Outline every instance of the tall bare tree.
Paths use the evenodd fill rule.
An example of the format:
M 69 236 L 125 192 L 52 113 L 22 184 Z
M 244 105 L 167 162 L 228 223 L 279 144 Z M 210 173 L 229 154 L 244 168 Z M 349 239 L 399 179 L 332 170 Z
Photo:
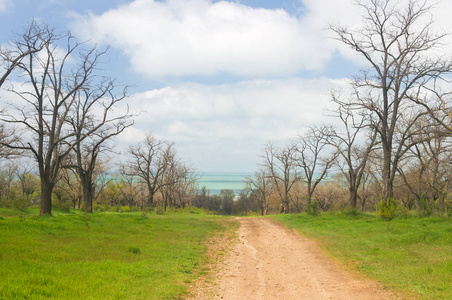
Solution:
M 18 66 L 22 61 L 22 60 L 30 55 L 41 51 L 46 45 L 49 40 L 51 31 L 48 28 L 39 26 L 36 21 L 33 20 L 22 35 L 18 36 L 16 40 L 12 41 L 10 45 L 4 46 L 0 45 L 0 62 L 4 70 L 1 74 L 0 79 L 0 88 L 11 74 Z
M 307 199 L 309 205 L 313 195 L 318 184 L 327 177 L 329 170 L 334 166 L 338 153 L 332 148 L 328 142 L 328 138 L 330 130 L 326 125 L 321 127 L 311 127 L 305 135 L 299 135 L 294 144 L 295 156 L 296 162 L 303 172 L 304 174 L 304 179 L 307 184 Z
M 247 178 L 245 182 L 246 186 L 246 190 L 247 188 L 255 198 L 259 207 L 261 215 L 267 215 L 269 210 L 269 201 L 272 191 L 271 178 L 266 170 L 262 169 L 255 172 L 254 176 Z
M 341 122 L 341 128 L 331 130 L 328 134 L 328 142 L 335 147 L 338 154 L 338 165 L 345 177 L 348 183 L 349 197 L 349 206 L 353 208 L 357 208 L 358 197 L 358 193 L 360 186 L 365 178 L 366 172 L 366 166 L 370 153 L 373 151 L 377 136 L 376 131 L 371 129 L 367 131 L 365 125 L 367 123 L 366 116 L 356 116 L 350 111 L 338 106 L 337 115 Z M 338 95 L 333 95 L 333 100 L 338 99 Z
M 432 203 L 437 203 L 441 209 L 449 186 L 452 185 L 452 139 L 446 135 L 442 127 L 436 125 L 436 130 L 433 128 L 423 133 L 427 136 L 422 141 L 410 149 L 403 162 L 398 168 L 398 172 L 409 191 L 415 196 L 416 206 L 419 210 L 420 205 L 432 207 Z M 422 123 L 419 127 L 426 127 Z
M 423 87 L 452 70 L 451 60 L 441 55 L 435 55 L 434 50 L 439 49 L 445 34 L 435 32 L 433 28 L 433 18 L 430 14 L 431 8 L 426 0 L 364 0 L 356 2 L 364 11 L 363 20 L 363 26 L 355 29 L 338 25 L 332 25 L 331 29 L 336 35 L 337 39 L 354 50 L 366 60 L 369 66 L 352 82 L 353 92 L 353 97 L 342 104 L 356 110 L 365 110 L 371 115 L 380 140 L 383 157 L 382 182 L 384 200 L 393 197 L 393 186 L 398 163 L 404 150 L 402 145 L 406 142 L 405 138 L 397 140 L 396 135 L 406 136 L 406 132 L 412 130 L 411 126 L 417 117 L 412 115 L 412 121 L 405 124 L 400 124 L 401 115 L 409 113 L 413 108 L 410 103 L 422 101 L 425 94 L 419 92 L 419 87 Z
M 95 48 L 86 48 L 69 33 L 61 35 L 56 33 L 44 25 L 32 23 L 24 35 L 17 37 L 12 46 L 18 52 L 26 54 L 20 61 L 6 59 L 9 64 L 14 64 L 18 72 L 18 79 L 24 81 L 21 88 L 14 87 L 10 90 L 19 97 L 21 101 L 8 104 L 9 111 L 2 112 L 2 121 L 18 126 L 22 131 L 21 140 L 8 143 L 1 142 L 7 147 L 20 150 L 30 154 L 37 161 L 41 185 L 40 215 L 51 214 L 52 204 L 52 192 L 59 178 L 59 173 L 62 161 L 74 148 L 81 141 L 96 130 L 88 131 L 77 137 L 67 122 L 69 116 L 73 113 L 74 105 L 78 101 L 77 93 L 81 90 L 90 82 L 96 81 L 96 68 L 100 58 L 106 50 L 99 51 Z M 36 51 L 37 45 L 42 45 L 42 50 Z
M 298 167 L 295 157 L 295 153 L 296 149 L 293 144 L 290 144 L 285 147 L 281 148 L 276 147 L 273 143 L 269 142 L 264 148 L 264 152 L 262 166 L 269 175 L 279 196 L 281 201 L 280 210 L 281 213 L 289 213 L 290 199 L 290 192 L 293 186 L 302 179 L 301 175 L 297 167 Z
M 130 158 L 126 164 L 121 167 L 122 171 L 124 175 L 133 176 L 140 178 L 141 182 L 146 186 L 148 194 L 147 197 L 147 206 L 151 206 L 154 205 L 154 198 L 161 187 L 162 183 L 162 179 L 165 171 L 169 166 L 170 150 L 173 147 L 171 143 L 157 139 L 152 133 L 148 133 L 144 141 L 137 143 L 137 145 L 129 147 L 128 154 Z
M 114 111 L 126 98 L 126 89 L 123 89 L 118 95 L 115 93 L 116 85 L 114 81 L 109 78 L 102 78 L 96 85 L 92 86 L 88 85 L 76 92 L 76 101 L 73 108 L 74 112 L 68 117 L 68 121 L 75 135 L 75 139 L 79 141 L 73 149 L 73 155 L 68 155 L 68 160 L 63 163 L 66 168 L 72 168 L 76 170 L 82 187 L 83 192 L 84 212 L 92 212 L 92 208 L 96 184 L 95 175 L 99 168 L 100 155 L 105 155 L 111 151 L 111 143 L 112 138 L 120 134 L 127 128 L 133 125 L 132 116 L 127 109 L 122 113 L 118 114 Z

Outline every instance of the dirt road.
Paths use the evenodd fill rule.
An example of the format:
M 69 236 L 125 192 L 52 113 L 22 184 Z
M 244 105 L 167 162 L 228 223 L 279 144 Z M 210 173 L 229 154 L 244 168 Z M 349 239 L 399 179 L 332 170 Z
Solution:
M 395 294 L 385 290 L 376 282 L 353 275 L 341 268 L 331 260 L 324 256 L 318 246 L 313 242 L 299 235 L 276 222 L 267 219 L 253 218 L 240 218 L 239 237 L 239 242 L 235 244 L 225 257 L 213 266 L 212 273 L 209 280 L 200 280 L 192 286 L 192 299 L 348 299 L 396 299 Z

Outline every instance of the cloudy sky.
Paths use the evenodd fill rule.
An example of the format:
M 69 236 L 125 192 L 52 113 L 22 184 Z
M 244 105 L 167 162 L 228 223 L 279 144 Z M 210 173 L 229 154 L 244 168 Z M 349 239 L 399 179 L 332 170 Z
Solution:
M 82 40 L 87 40 L 98 45 L 109 45 L 108 62 L 101 68 L 119 82 L 131 86 L 129 103 L 133 111 L 142 113 L 136 118 L 135 126 L 117 140 L 122 147 L 142 139 L 147 131 L 151 131 L 158 137 L 175 142 L 180 156 L 201 171 L 253 172 L 264 144 L 269 140 L 284 141 L 310 125 L 330 121 L 322 114 L 329 103 L 329 91 L 342 87 L 344 81 L 364 66 L 362 60 L 354 53 L 331 38 L 333 34 L 325 29 L 332 23 L 355 25 L 359 23 L 361 11 L 351 0 L 235 0 L 224 1 L 204 0 L 40 0 L 0 0 L 0 43 L 5 43 L 15 33 L 21 32 L 34 17 L 62 32 L 70 31 Z M 452 9 L 452 0 L 440 0 L 434 14 L 439 27 L 452 28 L 449 13 Z

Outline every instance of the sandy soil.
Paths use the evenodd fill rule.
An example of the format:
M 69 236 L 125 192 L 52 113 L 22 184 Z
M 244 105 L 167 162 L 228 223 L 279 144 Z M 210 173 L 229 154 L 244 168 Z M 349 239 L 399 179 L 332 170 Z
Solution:
M 267 219 L 255 218 L 239 218 L 240 225 L 238 233 L 239 241 L 233 243 L 231 239 L 211 242 L 215 249 L 209 254 L 217 262 L 207 267 L 210 271 L 192 285 L 189 299 L 348 299 L 398 299 L 395 294 L 382 288 L 379 284 L 356 274 L 349 273 L 324 255 L 315 243 L 301 236 L 278 223 Z M 229 248 L 225 256 L 218 255 L 220 248 Z

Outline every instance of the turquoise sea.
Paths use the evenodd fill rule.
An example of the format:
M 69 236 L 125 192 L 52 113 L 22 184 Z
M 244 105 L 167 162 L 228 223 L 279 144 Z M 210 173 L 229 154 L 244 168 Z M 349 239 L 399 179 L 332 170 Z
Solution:
M 245 188 L 245 181 L 247 177 L 253 176 L 253 173 L 245 173 L 223 172 L 206 172 L 197 175 L 201 178 L 196 181 L 200 190 L 204 185 L 210 193 L 210 195 L 219 194 L 221 190 L 226 189 L 233 190 L 237 196 L 241 190 Z

